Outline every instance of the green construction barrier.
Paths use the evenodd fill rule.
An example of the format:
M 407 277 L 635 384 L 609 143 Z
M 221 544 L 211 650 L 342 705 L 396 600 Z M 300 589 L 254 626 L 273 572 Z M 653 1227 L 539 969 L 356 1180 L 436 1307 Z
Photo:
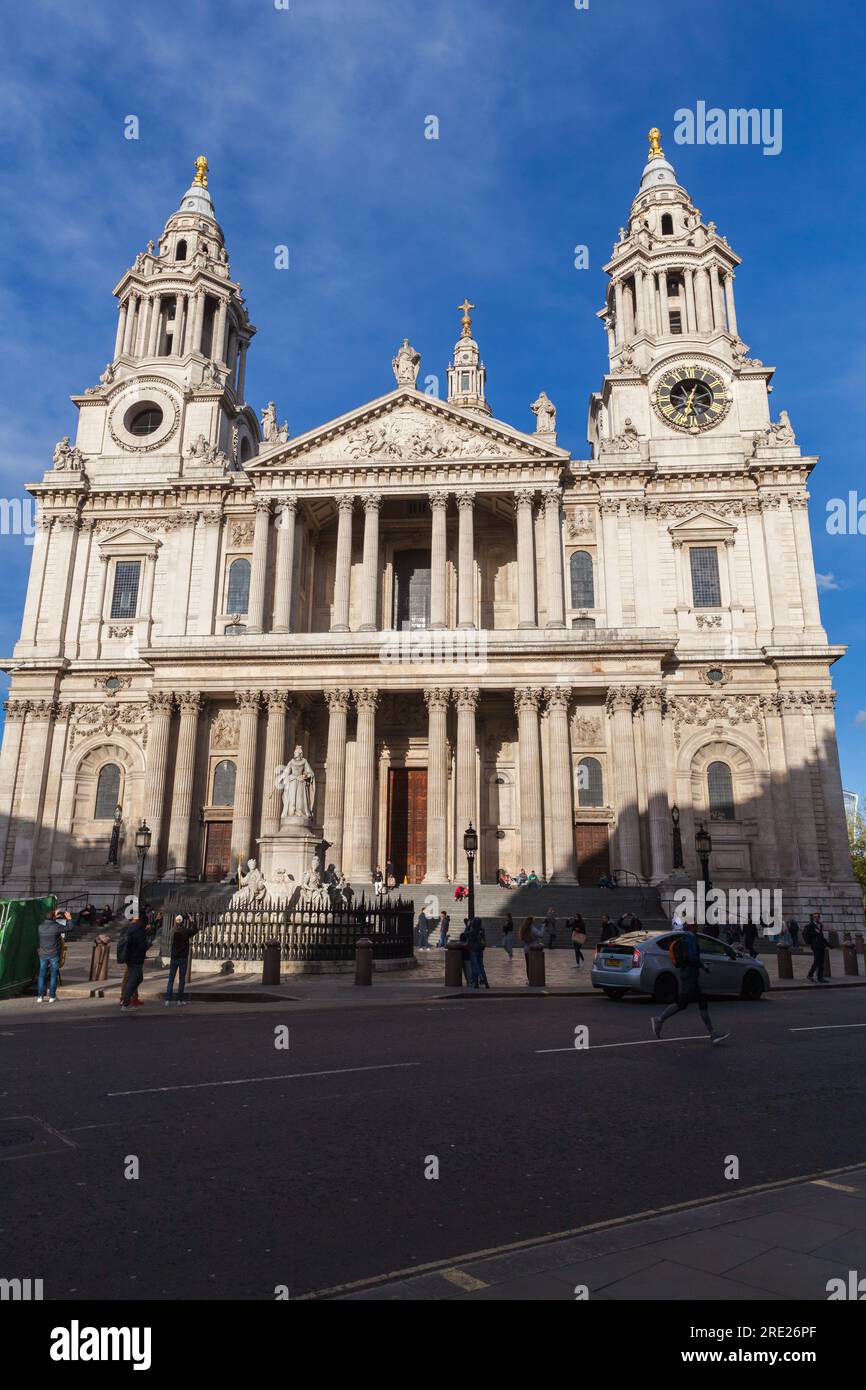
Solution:
M 26 991 L 35 980 L 39 968 L 38 949 L 38 927 L 57 903 L 54 895 L 40 898 L 24 900 L 0 900 L 0 999 L 8 998 Z

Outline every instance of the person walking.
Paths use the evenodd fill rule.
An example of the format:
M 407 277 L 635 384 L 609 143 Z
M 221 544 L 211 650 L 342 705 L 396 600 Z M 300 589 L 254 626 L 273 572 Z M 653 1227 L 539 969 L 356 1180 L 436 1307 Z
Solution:
M 758 934 L 758 929 L 753 920 L 750 912 L 748 919 L 744 925 L 744 943 L 746 952 L 754 959 L 757 958 L 757 952 L 755 946 Z
M 582 916 L 579 912 L 571 923 L 571 940 L 575 956 L 575 962 L 578 969 L 583 965 L 582 949 L 586 942 L 587 937 L 586 926 Z
M 423 906 L 419 913 L 417 921 L 417 929 L 418 947 L 422 950 L 429 950 L 429 937 L 430 925 Z
M 44 1003 L 46 986 L 48 981 L 48 1004 L 56 1002 L 57 989 L 59 973 L 65 951 L 65 933 L 71 920 L 71 912 L 54 908 L 40 924 L 38 930 L 38 952 L 39 964 L 37 988 L 37 1003 Z
M 796 919 L 792 917 L 788 921 L 787 926 L 790 934 L 792 949 L 798 949 L 799 935 L 799 924 Z
M 508 956 L 510 961 L 513 961 L 514 922 L 512 914 L 510 912 L 506 914 L 502 930 L 502 948 Z
M 701 1018 L 713 1045 L 718 1045 L 731 1034 L 717 1032 L 713 1027 L 706 1000 L 701 988 L 700 979 L 701 970 L 709 973 L 709 968 L 702 964 L 696 924 L 688 923 L 684 931 L 675 935 L 668 949 L 677 972 L 678 982 L 678 998 L 660 1016 L 651 1018 L 651 1029 L 654 1037 L 659 1041 L 665 1022 L 693 1002 L 697 1003 Z
M 535 924 L 533 916 L 527 916 L 521 925 L 519 936 L 524 954 L 527 982 L 529 978 L 529 951 L 532 945 L 538 942 L 543 943 L 543 927 L 539 924 Z
M 194 925 L 192 917 L 188 913 L 185 919 L 181 914 L 175 916 L 170 946 L 169 972 L 164 1006 L 168 1007 L 172 1004 L 174 981 L 178 977 L 178 988 L 177 1005 L 182 1006 L 186 1004 L 184 992 L 190 953 L 190 942 L 200 929 Z
M 473 988 L 478 989 L 482 982 L 486 989 L 490 988 L 484 967 L 483 959 L 486 942 L 482 920 L 477 917 L 473 917 L 468 926 L 467 939 L 469 950 L 469 957 Z
M 121 999 L 121 1010 L 128 1010 L 130 1003 L 137 995 L 138 988 L 143 978 L 146 955 L 156 936 L 158 929 L 155 925 L 148 927 L 142 917 L 138 916 L 132 922 L 123 940 L 118 942 L 118 959 L 127 965 L 128 971 Z M 122 959 L 119 953 L 123 950 Z
M 440 930 L 439 939 L 437 944 L 439 948 L 447 948 L 450 925 L 450 916 L 444 908 L 440 913 L 439 920 L 439 926 Z
M 544 925 L 547 935 L 547 939 L 546 944 L 549 949 L 553 947 L 556 940 L 556 926 L 557 920 L 554 908 L 552 906 L 548 908 L 544 921 Z
M 604 942 L 612 939 L 616 937 L 618 933 L 617 927 L 608 915 L 604 914 L 601 919 L 600 930 L 600 942 Z
M 468 919 L 464 919 L 464 926 L 459 938 L 462 954 L 462 964 L 464 981 L 467 986 L 472 985 L 473 981 L 470 960 L 469 933 L 469 923 Z
M 824 971 L 825 959 L 828 944 L 827 939 L 824 933 L 820 912 L 812 912 L 803 932 L 804 942 L 812 951 L 813 961 L 806 978 L 812 982 L 825 983 Z

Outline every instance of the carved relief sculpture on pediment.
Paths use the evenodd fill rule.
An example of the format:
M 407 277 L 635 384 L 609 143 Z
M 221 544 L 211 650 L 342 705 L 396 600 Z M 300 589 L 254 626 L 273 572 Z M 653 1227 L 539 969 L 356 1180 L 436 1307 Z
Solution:
M 683 735 L 683 726 L 703 727 L 720 735 L 727 729 L 735 728 L 741 724 L 754 725 L 754 731 L 760 742 L 764 740 L 763 710 L 761 697 L 744 695 L 692 696 L 677 695 L 668 698 L 668 707 L 673 723 L 674 742 L 678 745 Z
M 107 700 L 101 703 L 84 702 L 72 704 L 71 709 L 70 747 L 83 738 L 98 732 L 110 736 L 117 731 L 135 737 L 143 747 L 147 743 L 148 707 L 145 701 L 120 703 L 115 700 Z

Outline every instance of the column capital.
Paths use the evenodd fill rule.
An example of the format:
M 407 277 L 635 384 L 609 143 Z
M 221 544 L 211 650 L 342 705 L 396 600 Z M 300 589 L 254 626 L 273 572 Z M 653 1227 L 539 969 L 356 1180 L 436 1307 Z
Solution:
M 608 689 L 606 700 L 607 712 L 612 714 L 622 711 L 632 713 L 635 701 L 636 691 L 635 687 L 612 687 Z
M 269 712 L 272 711 L 287 711 L 293 703 L 290 693 L 286 690 L 270 689 L 264 693 L 264 700 Z
M 461 687 L 452 689 L 451 694 L 458 711 L 475 711 L 477 707 L 480 692 L 478 687 Z
M 351 691 L 347 688 L 337 688 L 335 689 L 326 689 L 323 694 L 326 705 L 331 714 L 347 712 L 351 697 Z
M 615 497 L 601 496 L 599 503 L 599 509 L 602 516 L 618 516 L 620 507 L 620 499 Z
M 177 703 L 181 713 L 193 713 L 197 716 L 200 711 L 204 702 L 201 692 L 195 691 L 191 692 L 180 692 L 176 696 Z
M 536 495 L 536 489 L 528 487 L 524 487 L 515 489 L 513 498 L 514 502 L 515 510 L 527 505 L 531 508 L 534 503 Z
M 3 706 L 6 716 L 7 722 L 23 722 L 27 713 L 28 707 L 28 700 L 10 699 L 5 701 Z
M 379 693 L 378 689 L 369 688 L 353 689 L 352 694 L 356 707 L 359 711 L 363 709 L 375 711 L 378 705 L 379 699 Z
M 639 687 L 637 691 L 637 709 L 642 713 L 652 710 L 662 713 L 664 708 L 664 687 L 660 685 L 648 685 Z
M 235 692 L 235 699 L 242 712 L 252 711 L 257 713 L 261 705 L 261 690 L 249 689 Z
M 365 493 L 361 495 L 362 505 L 365 513 L 379 512 L 382 504 L 382 495 L 379 493 Z
M 423 697 L 430 713 L 435 709 L 447 709 L 451 701 L 452 693 L 448 688 L 438 687 L 428 687 L 423 690 Z
M 562 504 L 562 494 L 558 487 L 546 488 L 542 490 L 542 504 L 546 513 L 553 510 L 558 513 Z
M 821 690 L 812 692 L 811 701 L 815 709 L 824 710 L 832 712 L 835 708 L 838 693 L 834 690 Z
M 543 694 L 548 712 L 563 712 L 567 717 L 573 693 L 571 686 L 556 686 L 544 688 Z
M 148 708 L 151 716 L 158 714 L 171 714 L 174 707 L 174 696 L 173 692 L 163 691 L 151 692 L 148 697 Z
M 342 513 L 347 513 L 351 514 L 354 508 L 355 499 L 354 495 L 342 495 L 337 500 L 338 509 Z
M 80 530 L 82 525 L 82 519 L 80 513 L 76 512 L 74 513 L 64 513 L 54 514 L 53 519 L 55 526 L 61 530 L 68 529 Z
M 219 525 L 223 518 L 223 513 L 220 507 L 211 507 L 198 510 L 198 518 L 203 524 L 210 525 Z
M 644 497 L 633 496 L 625 498 L 627 512 L 630 514 L 644 515 L 646 511 L 646 503 Z
M 427 500 L 432 510 L 447 510 L 450 494 L 447 490 L 435 490 L 427 493 Z
M 276 523 L 278 527 L 282 524 L 282 518 L 285 514 L 289 514 L 294 517 L 298 511 L 299 503 L 299 499 L 295 494 L 287 497 L 282 497 L 276 500 L 276 513 L 277 519 Z
M 473 510 L 475 503 L 475 495 L 474 491 L 467 489 L 461 489 L 456 494 L 457 507 L 461 510 Z
M 518 714 L 525 711 L 538 711 L 542 696 L 542 688 L 528 687 L 519 687 L 514 690 L 514 698 L 515 708 Z
M 29 720 L 48 721 L 57 716 L 59 704 L 53 699 L 40 699 L 27 701 Z
M 271 497 L 266 497 L 260 496 L 255 499 L 254 507 L 256 514 L 264 512 L 270 514 L 272 510 L 273 500 Z

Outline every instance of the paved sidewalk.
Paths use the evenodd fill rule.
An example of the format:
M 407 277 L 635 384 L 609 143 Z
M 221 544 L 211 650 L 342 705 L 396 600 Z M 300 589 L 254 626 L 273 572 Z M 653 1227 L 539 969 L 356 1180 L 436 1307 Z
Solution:
M 847 1287 L 850 1270 L 866 1271 L 866 1167 L 838 1170 L 774 1187 L 751 1190 L 740 1196 L 595 1225 L 555 1238 L 490 1252 L 475 1252 L 448 1264 L 444 1262 L 352 1288 L 321 1291 L 317 1296 L 351 1300 L 537 1300 L 574 1301 L 579 1296 L 594 1301 L 668 1300 L 689 1301 L 718 1300 L 754 1301 L 827 1300 L 829 1279 L 843 1279 Z

